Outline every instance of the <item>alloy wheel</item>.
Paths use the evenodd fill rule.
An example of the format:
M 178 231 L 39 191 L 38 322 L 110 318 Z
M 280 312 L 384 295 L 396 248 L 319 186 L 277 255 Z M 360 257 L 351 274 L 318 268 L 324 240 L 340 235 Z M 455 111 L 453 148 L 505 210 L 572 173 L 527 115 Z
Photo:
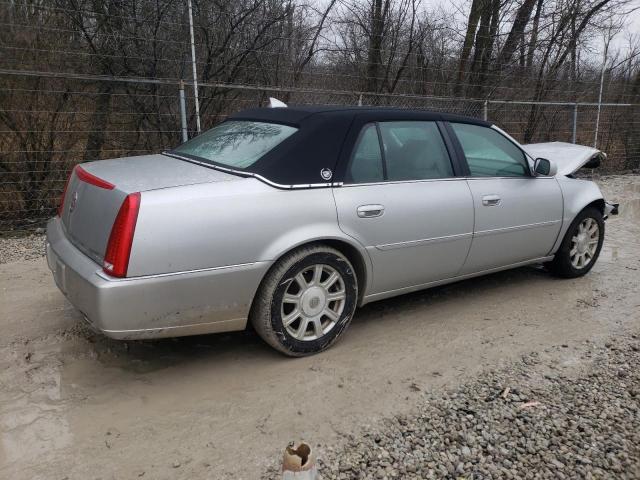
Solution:
M 580 222 L 576 231 L 571 240 L 571 245 L 569 253 L 571 264 L 576 269 L 582 269 L 589 265 L 595 256 L 598 246 L 600 233 L 600 229 L 596 220 L 588 216 Z
M 324 264 L 316 264 L 308 267 L 296 274 L 285 291 L 281 305 L 281 313 L 282 323 L 288 333 L 297 340 L 304 341 L 316 340 L 327 334 L 336 324 L 342 315 L 346 301 L 346 292 L 344 280 L 339 272 L 331 266 Z

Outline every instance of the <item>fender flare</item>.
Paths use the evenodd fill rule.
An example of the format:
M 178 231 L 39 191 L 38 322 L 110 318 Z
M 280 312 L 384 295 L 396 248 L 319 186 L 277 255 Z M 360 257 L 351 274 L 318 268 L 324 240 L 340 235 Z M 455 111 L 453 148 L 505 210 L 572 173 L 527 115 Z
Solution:
M 563 214 L 562 225 L 550 254 L 555 254 L 562 242 L 570 225 L 578 214 L 586 208 L 593 205 L 597 206 L 604 216 L 605 201 L 604 197 L 599 188 L 594 182 L 590 181 L 559 176 L 557 180 L 561 188 L 563 199 Z
M 351 261 L 357 274 L 359 286 L 359 305 L 372 282 L 373 274 L 373 265 L 369 254 L 363 245 L 334 226 L 329 224 L 314 224 L 302 226 L 294 230 L 285 232 L 264 248 L 261 257 L 273 263 L 270 269 L 264 274 L 263 278 L 278 260 L 293 250 L 306 245 L 316 243 L 324 243 L 340 251 Z

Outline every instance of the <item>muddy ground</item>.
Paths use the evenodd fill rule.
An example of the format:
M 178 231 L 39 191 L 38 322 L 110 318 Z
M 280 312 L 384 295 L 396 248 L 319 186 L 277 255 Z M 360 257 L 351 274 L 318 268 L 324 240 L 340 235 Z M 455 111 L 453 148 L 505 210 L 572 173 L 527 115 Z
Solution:
M 586 346 L 604 342 L 638 328 L 640 317 L 640 176 L 600 179 L 606 197 L 622 203 L 621 215 L 608 220 L 606 241 L 600 259 L 590 274 L 577 280 L 557 280 L 538 268 L 522 268 L 372 304 L 358 311 L 345 337 L 328 352 L 309 358 L 291 360 L 277 354 L 251 333 L 204 336 L 153 342 L 116 342 L 90 332 L 55 287 L 43 258 L 13 257 L 0 266 L 0 479 L 258 478 L 290 440 L 307 439 L 320 454 L 344 443 L 344 436 L 387 417 L 412 412 L 426 395 L 463 384 L 483 371 L 507 365 L 534 351 L 559 368 L 580 365 Z M 1 240 L 4 250 L 12 248 L 9 240 Z

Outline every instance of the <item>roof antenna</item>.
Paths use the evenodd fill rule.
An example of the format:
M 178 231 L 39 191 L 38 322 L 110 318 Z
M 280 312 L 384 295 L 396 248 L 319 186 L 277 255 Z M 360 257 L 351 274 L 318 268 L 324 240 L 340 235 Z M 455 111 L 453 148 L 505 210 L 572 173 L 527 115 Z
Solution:
M 287 104 L 273 97 L 269 97 L 269 108 L 286 108 Z

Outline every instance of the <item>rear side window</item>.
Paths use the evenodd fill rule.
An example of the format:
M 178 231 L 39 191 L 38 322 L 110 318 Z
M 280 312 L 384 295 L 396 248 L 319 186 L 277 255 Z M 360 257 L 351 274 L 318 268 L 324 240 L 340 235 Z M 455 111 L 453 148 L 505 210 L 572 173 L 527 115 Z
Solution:
M 446 178 L 454 176 L 452 165 L 442 137 L 435 122 L 406 121 L 382 122 L 365 126 L 355 147 L 346 177 L 347 183 L 368 183 L 386 181 L 416 180 Z M 382 142 L 383 150 L 379 147 Z
M 528 176 L 526 156 L 520 149 L 504 136 L 493 129 L 486 127 L 475 125 L 456 123 L 450 123 L 463 149 L 470 171 L 471 176 L 475 177 L 492 176 L 514 176 L 519 177 Z
M 353 154 L 352 159 L 347 174 L 347 182 L 352 183 L 368 183 L 381 182 L 384 180 L 382 156 L 380 146 L 376 125 L 370 124 L 365 126 L 361 133 Z
M 279 124 L 251 121 L 227 121 L 203 133 L 173 150 L 177 154 L 185 154 L 205 162 L 210 162 L 232 168 L 241 169 L 249 167 L 287 138 L 298 130 L 293 127 Z

